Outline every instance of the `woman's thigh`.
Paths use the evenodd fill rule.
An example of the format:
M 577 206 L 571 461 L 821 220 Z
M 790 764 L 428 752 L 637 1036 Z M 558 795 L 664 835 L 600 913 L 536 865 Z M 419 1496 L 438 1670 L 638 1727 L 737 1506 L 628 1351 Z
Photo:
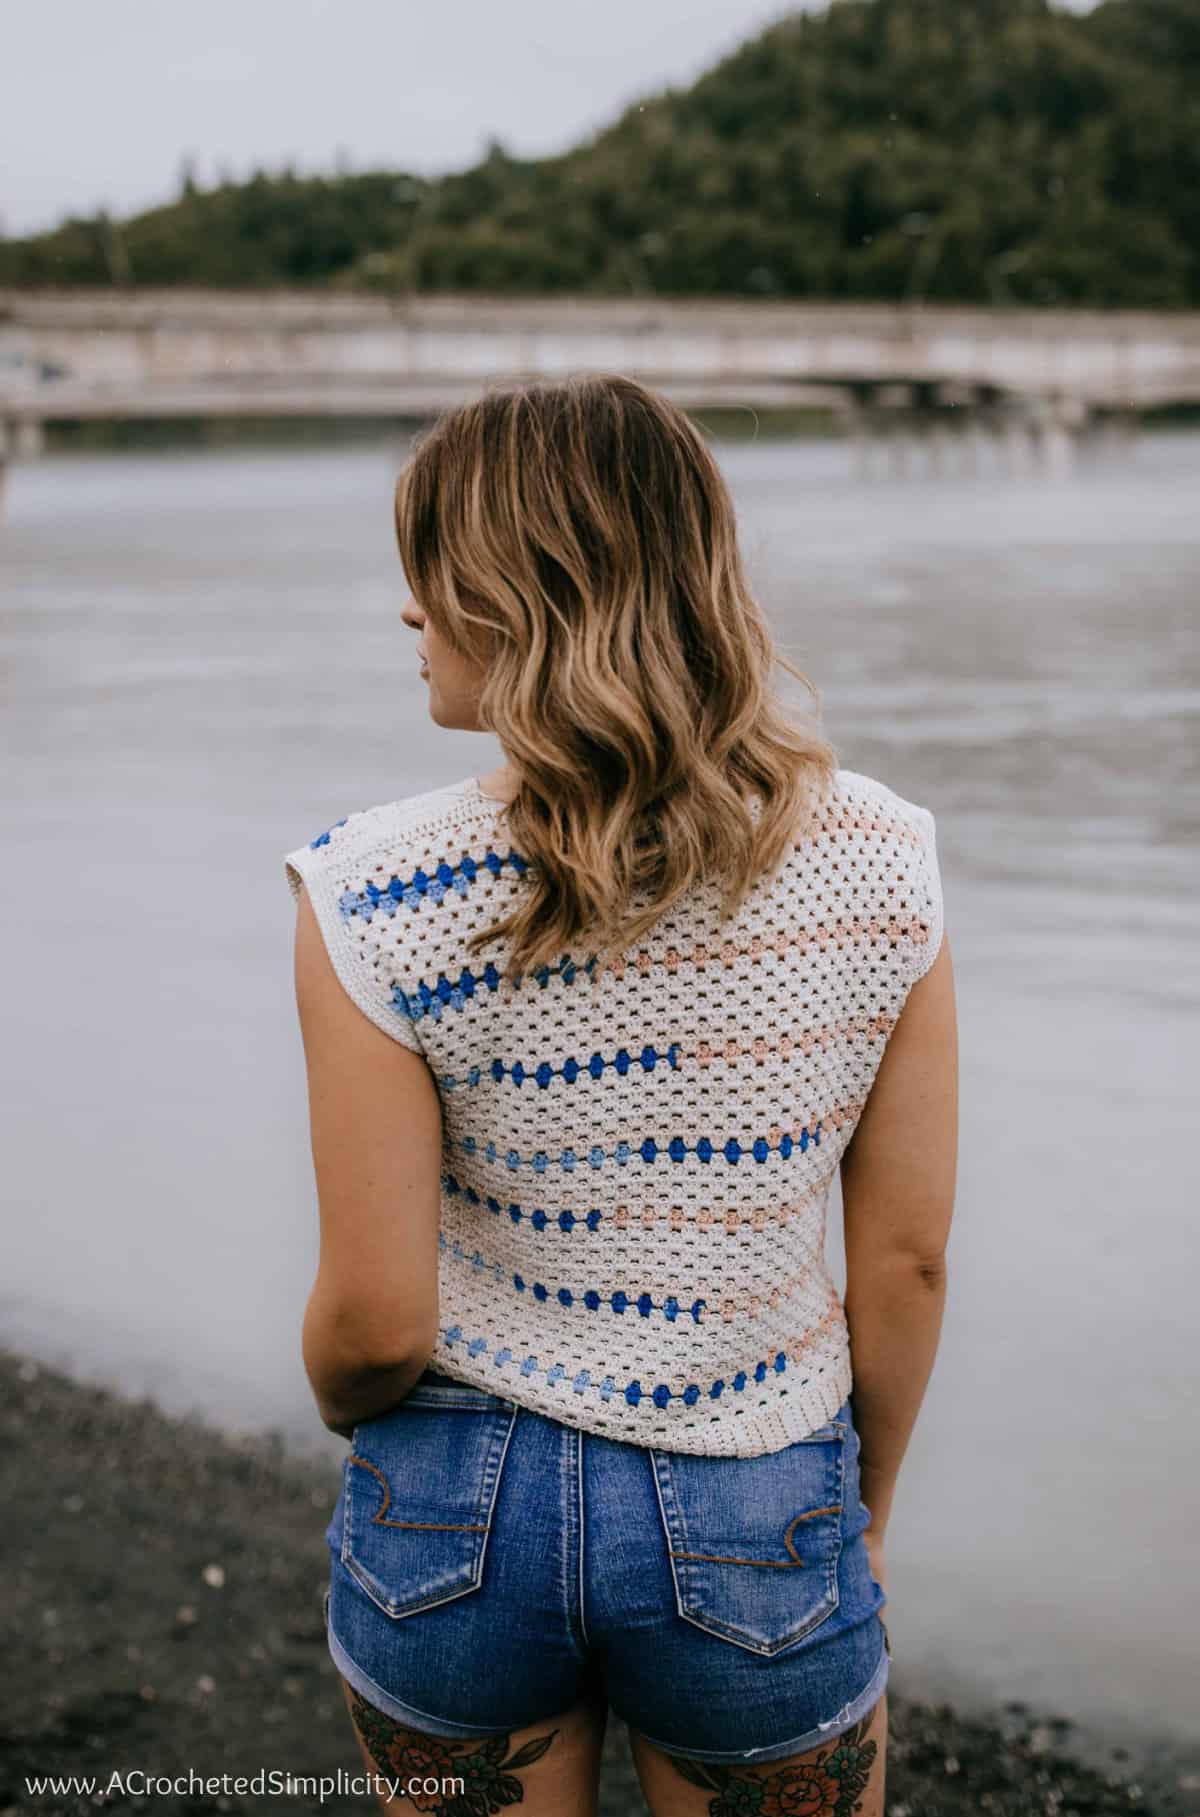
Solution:
M 664 1754 L 638 1735 L 631 1736 L 633 1756 L 645 1798 L 653 1817 L 711 1817 L 712 1810 L 800 1813 L 821 1817 L 884 1817 L 886 1784 L 887 1694 L 864 1717 L 836 1739 L 804 1753 L 758 1765 L 703 1762 Z
M 568 1712 L 525 1728 L 490 1736 L 484 1741 L 445 1741 L 398 1722 L 378 1711 L 343 1679 L 343 1691 L 362 1755 L 367 1778 L 381 1807 L 449 1814 L 469 1808 L 494 1812 L 519 1804 L 522 1817 L 596 1817 L 600 1761 L 608 1706 L 601 1689 L 595 1689 Z

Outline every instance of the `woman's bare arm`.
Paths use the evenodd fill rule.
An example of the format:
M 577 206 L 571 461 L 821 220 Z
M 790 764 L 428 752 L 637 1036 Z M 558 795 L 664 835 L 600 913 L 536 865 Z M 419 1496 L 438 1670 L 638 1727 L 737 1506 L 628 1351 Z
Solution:
M 438 1088 L 423 1057 L 385 1035 L 353 1002 L 334 973 L 307 891 L 300 892 L 295 949 L 295 982 L 308 1077 L 311 1139 L 320 1213 L 320 1260 L 303 1327 L 304 1363 L 322 1418 L 331 1429 L 349 1437 L 356 1423 L 388 1410 L 404 1398 L 425 1370 L 436 1341 L 438 1314 L 438 1248 L 442 1130 Z
M 841 1163 L 848 1285 L 845 1300 L 853 1367 L 852 1406 L 861 1445 L 862 1497 L 872 1516 L 872 1533 L 881 1537 L 889 1519 L 899 1469 L 925 1392 L 939 1342 L 946 1290 L 946 1251 L 953 1209 L 957 1156 L 957 1042 L 954 985 L 949 945 L 945 940 L 932 968 L 912 989 L 889 1041 L 864 1112 Z

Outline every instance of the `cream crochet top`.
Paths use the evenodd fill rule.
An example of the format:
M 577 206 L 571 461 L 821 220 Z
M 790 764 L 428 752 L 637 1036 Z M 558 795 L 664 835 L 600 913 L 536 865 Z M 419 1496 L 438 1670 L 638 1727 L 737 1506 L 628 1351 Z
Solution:
M 504 804 L 482 794 L 474 778 L 352 814 L 284 859 L 293 896 L 306 884 L 335 970 L 353 1000 L 388 1035 L 425 1057 L 436 1081 L 443 1111 L 438 1339 L 431 1366 L 582 1430 L 641 1445 L 701 1454 L 750 1456 L 777 1451 L 828 1422 L 853 1387 L 846 1321 L 824 1257 L 827 1194 L 909 990 L 934 962 L 942 936 L 942 905 L 932 816 L 872 779 L 839 770 L 815 827 L 723 926 L 716 886 L 700 887 L 591 985 L 589 969 L 569 955 L 512 985 L 499 977 L 500 944 L 468 957 L 466 939 L 505 910 L 526 866 L 506 835 Z

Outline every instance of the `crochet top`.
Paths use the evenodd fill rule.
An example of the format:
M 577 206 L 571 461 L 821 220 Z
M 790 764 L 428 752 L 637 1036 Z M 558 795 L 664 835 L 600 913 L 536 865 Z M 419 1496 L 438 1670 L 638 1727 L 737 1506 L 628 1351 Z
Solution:
M 501 979 L 505 941 L 467 955 L 466 939 L 507 912 L 527 865 L 505 834 L 505 806 L 469 779 L 351 814 L 284 859 L 293 898 L 305 883 L 336 974 L 355 1003 L 384 1032 L 424 1057 L 436 1081 L 443 1115 L 438 1335 L 430 1366 L 588 1433 L 684 1453 L 750 1456 L 774 1452 L 822 1427 L 852 1391 L 848 1325 L 824 1256 L 827 1195 L 909 990 L 934 962 L 942 937 L 942 905 L 932 816 L 868 777 L 838 770 L 809 831 L 723 924 L 717 886 L 706 879 L 598 977 L 570 956 L 512 982 Z

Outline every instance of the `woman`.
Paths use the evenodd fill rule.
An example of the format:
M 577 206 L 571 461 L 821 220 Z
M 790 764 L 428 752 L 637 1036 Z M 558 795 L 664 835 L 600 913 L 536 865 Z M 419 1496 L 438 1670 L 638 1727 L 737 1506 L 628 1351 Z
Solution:
M 844 770 L 771 691 L 777 653 L 742 572 L 730 499 L 702 437 L 667 400 L 624 378 L 588 377 L 494 393 L 443 418 L 420 444 L 397 485 L 396 525 L 433 720 L 498 736 L 503 768 L 349 816 L 286 859 L 298 911 L 296 970 L 321 1218 L 320 1264 L 304 1325 L 304 1362 L 325 1423 L 352 1441 L 332 1525 L 328 1641 L 381 1800 L 408 1795 L 421 1810 L 484 1813 L 519 1802 L 531 1817 L 593 1812 L 607 1708 L 627 1721 L 643 1790 L 655 1817 L 883 1813 L 888 1664 L 883 1541 L 899 1470 L 940 1335 L 955 1161 L 955 1022 L 931 816 L 874 780 Z M 823 1262 L 826 1194 L 840 1169 L 849 1275 L 843 1305 Z

